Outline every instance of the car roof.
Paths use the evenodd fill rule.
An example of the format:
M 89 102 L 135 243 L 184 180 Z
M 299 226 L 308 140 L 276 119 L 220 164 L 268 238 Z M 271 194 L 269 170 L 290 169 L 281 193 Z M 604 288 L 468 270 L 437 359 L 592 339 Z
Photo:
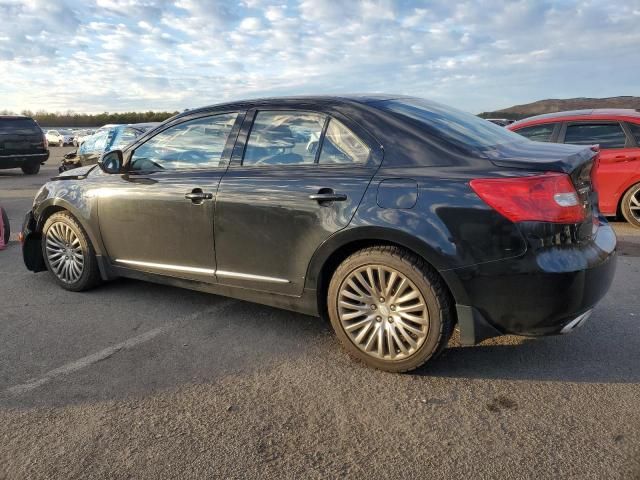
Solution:
M 0 115 L 0 119 L 9 119 L 7 120 L 16 119 L 32 119 L 31 117 L 23 115 Z
M 365 105 L 369 105 L 377 102 L 405 98 L 416 98 L 412 96 L 388 94 L 346 94 L 342 95 L 305 95 L 295 96 L 267 97 L 234 101 L 219 103 L 187 110 L 175 116 L 178 117 L 212 109 L 217 109 L 227 107 L 244 107 L 249 108 L 265 104 L 280 103 L 285 105 L 298 103 L 324 105 L 339 103 L 355 103 Z
M 544 120 L 561 120 L 571 118 L 578 118 L 582 117 L 589 118 L 597 118 L 602 119 L 607 117 L 614 118 L 632 118 L 640 120 L 640 111 L 633 109 L 625 109 L 604 108 L 600 109 L 586 109 L 556 112 L 529 117 L 518 121 L 510 125 L 510 127 L 515 127 L 521 125 L 532 123 L 545 123 Z

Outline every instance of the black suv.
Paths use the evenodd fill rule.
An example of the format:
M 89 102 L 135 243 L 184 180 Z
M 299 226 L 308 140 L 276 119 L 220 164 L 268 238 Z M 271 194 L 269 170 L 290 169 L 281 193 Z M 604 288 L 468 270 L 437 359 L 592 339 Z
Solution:
M 21 168 L 24 173 L 30 175 L 38 173 L 41 165 L 49 158 L 48 146 L 43 131 L 32 118 L 24 116 L 2 115 L 0 119 L 0 169 Z
M 373 366 L 390 371 L 407 371 L 424 363 L 444 348 L 456 324 L 464 345 L 505 333 L 540 335 L 569 332 L 584 321 L 609 288 L 615 271 L 615 234 L 600 213 L 590 174 L 599 154 L 588 147 L 536 143 L 475 116 L 420 98 L 389 96 L 352 96 L 270 99 L 231 103 L 189 111 L 170 119 L 124 148 L 104 154 L 98 166 L 81 167 L 62 174 L 39 190 L 23 227 L 25 263 L 33 272 L 48 269 L 61 287 L 78 292 L 118 276 L 140 278 L 255 301 L 313 315 L 327 315 L 343 345 L 352 355 Z

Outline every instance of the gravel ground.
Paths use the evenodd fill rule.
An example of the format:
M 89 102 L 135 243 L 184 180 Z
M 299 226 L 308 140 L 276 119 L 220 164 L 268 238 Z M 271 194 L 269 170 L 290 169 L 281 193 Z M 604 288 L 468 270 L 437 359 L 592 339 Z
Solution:
M 58 289 L 47 275 L 26 272 L 15 241 L 0 256 L 0 478 L 332 478 L 344 475 L 357 478 L 547 478 L 640 479 L 640 303 L 637 286 L 640 275 L 640 231 L 616 223 L 621 249 L 614 286 L 585 326 L 570 335 L 533 340 L 516 337 L 495 338 L 475 347 L 460 347 L 454 338 L 443 356 L 412 374 L 398 375 L 374 371 L 348 359 L 340 349 L 328 325 L 318 319 L 212 295 L 127 280 L 114 281 L 91 292 L 75 294 Z M 38 186 L 53 174 L 63 149 L 53 148 L 54 156 L 37 176 L 27 177 L 16 171 L 0 171 L 0 200 L 17 230 Z

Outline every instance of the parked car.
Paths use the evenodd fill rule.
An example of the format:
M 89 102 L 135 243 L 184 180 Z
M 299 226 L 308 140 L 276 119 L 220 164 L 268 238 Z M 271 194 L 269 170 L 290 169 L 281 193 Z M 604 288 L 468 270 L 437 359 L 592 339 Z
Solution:
M 40 167 L 49 157 L 49 149 L 44 133 L 34 119 L 24 116 L 0 115 L 0 169 L 21 168 L 25 174 L 33 175 L 39 173 Z
M 63 146 L 72 145 L 73 145 L 73 141 L 75 136 L 74 132 L 70 130 L 61 130 L 59 131 L 63 138 Z
M 25 266 L 34 271 L 49 270 L 54 280 L 66 290 L 81 291 L 118 276 L 137 278 L 215 293 L 329 318 L 339 339 L 350 354 L 372 366 L 394 372 L 412 370 L 441 352 L 457 324 L 463 345 L 501 334 L 540 335 L 566 333 L 583 323 L 609 288 L 615 271 L 616 235 L 598 209 L 589 174 L 599 154 L 588 147 L 536 143 L 467 113 L 415 97 L 351 96 L 347 97 L 300 97 L 246 101 L 191 110 L 173 117 L 124 148 L 106 153 L 98 164 L 63 173 L 40 189 L 23 225 Z
M 81 145 L 91 136 L 96 132 L 93 130 L 79 130 L 75 132 L 74 133 L 73 144 L 75 147 L 79 147 Z
M 59 146 L 59 147 L 63 146 L 64 142 L 64 137 L 57 131 L 59 130 L 47 130 L 45 134 L 48 144 L 52 146 Z
M 83 166 L 96 164 L 102 154 L 111 150 L 123 147 L 150 129 L 158 125 L 159 123 L 148 122 L 148 123 L 118 125 L 112 124 L 103 126 L 92 135 L 85 138 L 77 151 L 66 155 L 63 160 L 59 169 L 60 172 Z
M 503 118 L 489 118 L 485 119 L 497 125 L 504 127 L 514 122 L 514 121 L 509 119 Z
M 600 161 L 595 173 L 595 180 L 599 196 L 600 209 L 604 215 L 613 216 L 620 214 L 632 225 L 640 228 L 640 111 L 628 109 L 592 109 L 561 112 L 531 117 L 512 124 L 508 128 L 532 140 L 543 142 L 562 143 L 582 145 L 600 145 Z

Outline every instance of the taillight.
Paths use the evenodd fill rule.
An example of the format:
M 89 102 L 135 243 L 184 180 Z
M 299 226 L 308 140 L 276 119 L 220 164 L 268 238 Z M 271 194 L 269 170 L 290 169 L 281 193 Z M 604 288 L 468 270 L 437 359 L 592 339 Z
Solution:
M 44 149 L 48 149 L 48 141 L 46 137 L 46 134 L 43 134 L 43 137 Z
M 470 182 L 470 186 L 481 199 L 501 214 L 513 222 L 534 221 L 561 223 L 581 223 L 585 218 L 585 210 L 568 175 L 561 173 L 550 172 L 545 174 L 525 177 L 517 177 L 482 179 L 475 179 Z

